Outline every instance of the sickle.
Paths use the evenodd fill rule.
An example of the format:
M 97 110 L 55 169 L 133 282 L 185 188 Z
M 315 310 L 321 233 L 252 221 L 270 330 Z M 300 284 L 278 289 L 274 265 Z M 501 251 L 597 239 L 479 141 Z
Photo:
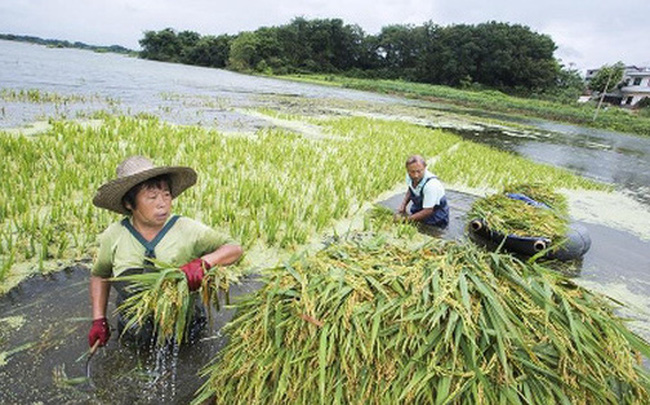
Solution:
M 86 371 L 86 377 L 91 388 L 95 388 L 94 384 L 91 377 L 91 370 L 90 366 L 91 362 L 90 362 L 97 349 L 99 346 L 100 341 L 98 339 L 91 348 L 87 358 L 85 367 Z

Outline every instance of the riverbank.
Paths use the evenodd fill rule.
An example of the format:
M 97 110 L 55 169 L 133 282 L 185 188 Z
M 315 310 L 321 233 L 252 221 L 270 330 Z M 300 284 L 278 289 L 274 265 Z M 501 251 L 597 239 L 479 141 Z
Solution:
M 594 104 L 582 104 L 574 103 L 570 105 L 542 100 L 513 97 L 497 91 L 473 91 L 456 89 L 449 87 L 393 80 L 383 80 L 361 79 L 332 75 L 290 75 L 273 77 L 287 80 L 367 91 L 406 97 L 413 99 L 450 104 L 464 110 L 469 114 L 476 113 L 481 114 L 490 112 L 517 116 L 523 118 L 533 117 L 645 136 L 650 136 L 650 117 L 640 116 L 633 111 L 620 108 L 601 108 L 594 121 L 595 108 Z

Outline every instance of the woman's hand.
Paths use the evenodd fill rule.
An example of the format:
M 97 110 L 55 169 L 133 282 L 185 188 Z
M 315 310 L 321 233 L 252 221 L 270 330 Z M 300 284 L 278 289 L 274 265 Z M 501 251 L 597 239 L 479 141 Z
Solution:
M 88 337 L 89 346 L 93 347 L 98 340 L 99 342 L 99 346 L 104 346 L 108 341 L 110 337 L 110 329 L 106 317 L 102 317 L 93 321 Z
M 204 276 L 204 271 L 210 269 L 211 267 L 209 263 L 201 258 L 197 258 L 186 264 L 180 267 L 180 268 L 185 274 L 188 284 L 189 290 L 194 291 L 200 288 L 202 280 Z

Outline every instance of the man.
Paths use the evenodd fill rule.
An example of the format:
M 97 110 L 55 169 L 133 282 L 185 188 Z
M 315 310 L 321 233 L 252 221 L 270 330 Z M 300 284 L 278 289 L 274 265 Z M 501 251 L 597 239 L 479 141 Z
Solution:
M 106 310 L 111 284 L 116 288 L 118 305 L 133 293 L 124 282 L 110 283 L 109 278 L 128 274 L 141 273 L 150 266 L 152 259 L 178 266 L 185 274 L 190 292 L 200 288 L 205 270 L 218 265 L 228 265 L 237 261 L 242 255 L 241 247 L 204 224 L 189 218 L 172 215 L 172 200 L 196 182 L 196 172 L 189 167 L 169 166 L 155 167 L 149 159 L 141 156 L 132 156 L 123 161 L 117 168 L 117 178 L 101 186 L 93 200 L 93 205 L 127 216 L 108 227 L 101 236 L 99 249 L 91 274 L 90 287 L 93 321 L 88 337 L 89 344 L 92 348 L 97 341 L 100 346 L 105 345 L 110 337 L 110 331 L 106 315 Z M 150 338 L 143 329 L 133 332 L 131 337 L 138 345 L 147 344 Z M 118 332 L 125 328 L 126 321 L 118 314 Z
M 407 175 L 406 179 L 408 187 L 403 200 L 398 209 L 398 214 L 407 220 L 420 222 L 425 224 L 443 228 L 447 226 L 449 221 L 449 210 L 444 188 L 438 178 L 426 169 L 427 164 L 423 157 L 419 155 L 414 155 L 407 158 L 406 165 Z M 410 208 L 410 215 L 407 215 L 406 209 L 409 202 L 413 202 Z

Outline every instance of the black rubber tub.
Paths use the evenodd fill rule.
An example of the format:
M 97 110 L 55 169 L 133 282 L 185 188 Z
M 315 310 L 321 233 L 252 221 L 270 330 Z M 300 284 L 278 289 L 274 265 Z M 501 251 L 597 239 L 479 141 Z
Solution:
M 565 261 L 579 259 L 588 251 L 591 246 L 591 240 L 587 230 L 582 225 L 574 223 L 569 223 L 569 229 L 565 236 L 565 240 L 561 242 L 560 246 L 551 248 L 554 241 L 547 237 L 543 236 L 532 236 L 528 237 L 513 235 L 507 235 L 491 230 L 483 219 L 479 218 L 475 218 L 469 222 L 468 229 L 473 239 L 478 238 L 491 245 L 502 246 L 502 248 L 508 251 L 526 256 L 532 256 L 545 251 L 543 257 Z

